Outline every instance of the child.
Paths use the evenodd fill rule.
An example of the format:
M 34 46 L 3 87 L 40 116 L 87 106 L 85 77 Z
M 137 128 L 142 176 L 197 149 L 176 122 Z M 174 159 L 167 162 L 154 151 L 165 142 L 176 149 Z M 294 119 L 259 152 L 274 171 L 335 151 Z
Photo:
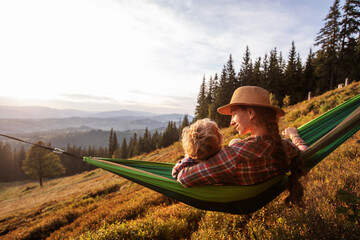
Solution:
M 198 164 L 200 162 L 205 161 L 213 156 L 222 149 L 223 137 L 216 123 L 207 118 L 196 121 L 188 127 L 184 128 L 182 132 L 182 143 L 186 156 L 181 160 L 177 162 L 172 171 L 172 176 L 177 179 L 177 175 L 181 169 Z

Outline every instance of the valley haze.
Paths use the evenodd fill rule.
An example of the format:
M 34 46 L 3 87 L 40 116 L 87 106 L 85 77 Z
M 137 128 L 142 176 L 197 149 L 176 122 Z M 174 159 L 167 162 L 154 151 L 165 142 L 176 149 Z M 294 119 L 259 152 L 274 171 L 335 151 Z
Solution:
M 175 122 L 178 127 L 186 114 L 173 113 L 165 114 L 160 114 L 149 112 L 124 110 L 99 112 L 91 112 L 69 109 L 57 109 L 45 107 L 38 107 L 0 106 L 0 133 L 10 135 L 33 142 L 37 141 L 50 142 L 53 146 L 60 147 L 64 147 L 68 144 L 83 147 L 93 146 L 102 147 L 106 147 L 108 143 L 109 133 L 112 128 L 117 134 L 118 140 L 121 142 L 123 138 L 129 140 L 131 136 L 136 132 L 141 137 L 146 127 L 151 132 L 163 132 L 167 126 L 169 121 Z M 15 148 L 18 148 L 23 144 L 13 141 L 1 137 L 0 140 L 5 141 Z M 188 115 L 190 123 L 194 117 Z
M 109 130 L 112 128 L 116 131 L 122 131 L 148 128 L 149 130 L 166 127 L 169 121 L 177 122 L 178 123 L 183 119 L 186 114 L 171 113 L 167 114 L 158 114 L 150 112 L 124 110 L 100 112 L 91 112 L 69 109 L 57 109 L 45 107 L 26 107 L 0 106 L 0 133 L 26 133 L 47 131 L 51 130 L 85 128 L 97 130 Z M 192 120 L 192 116 L 188 116 L 190 121 Z

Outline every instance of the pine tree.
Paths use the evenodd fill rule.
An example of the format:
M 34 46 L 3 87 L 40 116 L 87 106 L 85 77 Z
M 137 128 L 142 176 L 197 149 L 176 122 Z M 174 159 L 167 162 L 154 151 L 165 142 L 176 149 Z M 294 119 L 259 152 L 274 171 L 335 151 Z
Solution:
M 132 152 L 132 156 L 136 156 L 139 155 L 139 142 L 138 137 L 136 133 L 134 133 L 133 137 Z
M 325 19 L 325 25 L 320 31 L 317 36 L 315 40 L 315 45 L 320 46 L 320 50 L 317 53 L 317 74 L 321 77 L 323 81 L 319 82 L 319 90 L 322 92 L 329 89 L 333 89 L 334 85 L 336 82 L 338 59 L 339 50 L 340 34 L 340 19 L 341 15 L 339 7 L 340 0 L 335 0 L 328 14 Z M 328 87 L 322 85 L 322 83 L 326 81 L 326 79 L 329 79 Z
M 114 150 L 115 148 L 114 153 L 119 147 L 119 145 L 116 133 L 114 130 L 113 141 L 113 146 L 112 146 Z
M 229 125 L 230 121 L 230 117 L 228 116 L 222 115 L 214 111 L 218 108 L 229 103 L 233 93 L 240 85 L 233 67 L 233 61 L 231 53 L 227 64 L 223 67 L 218 86 L 216 90 L 214 103 L 211 107 L 211 115 L 214 115 L 214 120 L 218 123 L 219 127 L 224 127 Z
M 218 90 L 219 87 L 218 76 L 216 72 L 213 81 L 213 85 L 211 89 L 211 93 L 208 94 L 211 94 L 211 103 L 208 107 L 208 117 L 213 120 L 215 120 L 218 113 L 217 113 L 216 98 L 216 94 Z M 210 92 L 210 87 L 209 90 Z
M 8 143 L 4 144 L 0 141 L 0 181 L 7 181 L 11 180 L 11 165 L 12 151 L 11 147 Z
M 246 51 L 243 57 L 243 59 L 238 76 L 239 81 L 241 86 L 248 85 L 254 85 L 253 72 L 253 68 L 250 51 L 248 45 L 246 48 Z
M 121 145 L 120 152 L 120 158 L 125 159 L 128 157 L 128 149 L 127 145 L 126 138 L 123 138 L 123 141 Z
M 359 37 L 356 43 L 356 46 L 354 56 L 354 62 L 355 66 L 360 66 L 360 37 Z M 358 68 L 354 68 L 352 71 L 352 79 L 360 79 L 360 72 Z
M 285 71 L 285 80 L 288 91 L 285 95 L 289 95 L 291 96 L 291 100 L 293 101 L 296 89 L 295 85 L 296 81 L 296 56 L 297 55 L 294 42 L 293 40 L 292 43 L 291 48 L 289 52 L 287 65 Z
M 209 117 L 209 109 L 210 105 L 214 102 L 215 95 L 214 94 L 215 82 L 212 77 L 213 76 L 210 76 L 206 98 L 205 104 L 208 110 L 206 118 L 207 117 Z
M 285 60 L 283 58 L 282 52 L 280 52 L 279 55 L 279 62 L 278 60 L 279 64 L 279 68 L 282 73 L 285 72 L 286 66 Z
M 22 167 L 22 163 L 25 159 L 26 158 L 26 154 L 25 147 L 22 145 L 19 151 L 17 152 L 15 162 L 17 163 L 15 164 L 18 174 L 18 178 L 16 179 L 20 180 L 25 178 L 25 175 L 21 168 Z
M 11 160 L 8 164 L 10 165 L 10 173 L 11 171 L 10 177 L 8 180 L 14 181 L 18 180 L 23 179 L 23 176 L 21 168 L 22 164 L 22 161 L 25 159 L 26 153 L 27 152 L 23 153 L 21 152 L 26 150 L 24 150 L 24 146 L 22 146 L 22 150 L 21 148 L 18 152 L 15 147 L 12 151 L 12 154 L 10 155 L 12 159 Z M 20 155 L 24 153 L 24 155 L 22 156 Z
M 180 129 L 181 130 L 186 127 L 190 125 L 188 118 L 188 115 L 187 114 L 185 115 L 184 116 Z
M 219 86 L 217 89 L 213 109 L 216 109 L 220 107 L 229 103 L 232 95 L 232 92 L 229 91 L 229 86 L 227 74 L 226 67 L 224 66 L 220 77 Z M 217 113 L 216 112 L 214 121 L 215 120 L 219 126 L 221 128 L 229 125 L 230 118 L 227 116 Z
M 70 156 L 63 156 L 61 159 L 63 165 L 66 170 L 65 173 L 66 176 L 69 176 L 75 174 L 74 166 L 70 163 L 72 163 L 72 160 Z M 69 142 L 68 142 L 66 147 L 65 150 L 66 152 L 71 153 L 73 154 L 72 149 L 72 148 Z M 107 152 L 106 155 L 101 155 L 103 156 L 107 156 Z M 93 156 L 95 156 L 94 154 Z
M 113 141 L 114 137 L 113 139 L 114 135 L 113 128 L 111 128 L 110 134 L 108 142 L 108 157 L 110 157 L 111 158 L 115 150 L 114 148 L 113 150 Z
M 282 80 L 283 78 L 281 70 L 279 66 L 279 63 L 277 54 L 277 50 L 275 47 L 271 52 L 270 50 L 269 65 L 268 69 L 267 86 L 264 88 L 276 96 L 276 100 L 278 103 L 282 99 L 284 94 L 282 91 Z
M 163 136 L 162 141 L 163 139 L 162 145 L 163 147 L 167 147 L 174 143 L 174 142 L 179 140 L 179 132 L 176 126 L 176 123 L 172 121 L 169 121 L 167 127 L 163 133 Z
M 355 42 L 356 38 L 360 38 L 360 1 L 358 0 L 347 0 L 342 8 L 344 12 L 343 17 L 341 23 L 341 30 L 340 34 L 341 42 L 341 51 L 345 50 L 346 45 L 350 43 L 351 42 Z
M 113 128 L 111 128 L 109 139 L 108 148 L 108 157 L 113 157 L 114 153 L 119 147 L 118 138 L 117 140 L 116 132 L 113 131 Z
M 255 61 L 252 75 L 253 83 L 253 85 L 260 86 L 261 86 L 262 79 L 261 62 L 261 57 L 260 57 Z
M 161 144 L 161 136 L 158 132 L 157 129 L 154 134 L 152 136 L 152 140 L 151 140 L 153 147 L 153 149 L 157 149 L 161 147 L 160 142 Z
M 120 149 L 118 149 L 113 153 L 112 158 L 116 158 L 117 159 L 121 158 L 120 154 L 121 155 Z
M 357 60 L 356 51 L 357 53 L 357 40 L 360 36 L 360 30 L 359 32 L 360 24 L 360 0 L 346 0 L 345 4 L 342 8 L 344 13 L 341 23 L 341 30 L 340 35 L 341 47 L 339 61 L 339 79 L 340 81 L 346 78 L 354 79 L 358 79 L 358 69 L 359 63 Z
M 269 54 L 265 53 L 264 58 L 261 65 L 262 69 L 261 79 L 259 86 L 264 88 L 267 89 L 268 89 L 269 85 L 269 62 L 268 55 Z
M 130 139 L 128 147 L 128 157 L 130 158 L 136 155 L 135 149 L 137 144 L 137 136 L 136 131 Z
M 100 156 L 105 156 L 107 152 L 107 151 L 106 147 L 104 150 L 104 148 L 100 146 L 97 151 L 97 155 Z
M 147 152 L 145 153 L 152 151 L 150 150 L 154 150 L 151 147 L 151 135 L 148 129 L 148 127 L 146 127 L 143 137 L 143 152 Z
M 233 66 L 233 61 L 232 56 L 230 53 L 229 59 L 226 65 L 226 73 L 227 81 L 226 81 L 229 88 L 229 92 L 231 92 L 230 99 L 232 94 L 241 84 L 239 82 L 237 77 Z
M 47 177 L 51 177 L 58 176 L 65 173 L 65 169 L 61 163 L 59 156 L 54 153 L 50 152 L 46 149 L 40 148 L 36 146 L 32 146 L 28 152 L 25 159 L 23 163 L 23 169 L 26 175 L 30 176 L 31 178 L 35 178 L 39 179 L 40 186 L 42 187 L 43 183 L 43 178 Z M 45 146 L 44 142 L 39 141 L 35 144 Z
M 302 62 L 300 56 L 299 52 L 297 55 L 295 69 L 294 83 L 295 87 L 295 91 L 293 95 L 293 98 L 295 98 L 295 102 L 298 102 L 304 100 L 307 96 L 307 92 L 305 88 L 304 90 L 304 78 Z
M 133 155 L 133 146 L 132 148 L 133 144 L 133 137 L 131 137 L 129 141 L 128 148 L 128 158 L 132 157 Z
M 197 101 L 198 105 L 196 106 L 195 113 L 195 118 L 197 119 L 201 119 L 207 117 L 208 113 L 208 109 L 206 99 L 207 92 L 206 91 L 206 83 L 205 76 L 203 76 L 203 80 L 201 85 L 200 87 L 200 91 L 198 95 Z
M 307 93 L 310 91 L 315 92 L 314 90 L 316 81 L 317 79 L 315 74 L 314 55 L 311 48 L 310 48 L 308 56 L 305 64 L 304 75 L 304 86 L 303 86 Z
M 135 151 L 135 155 L 139 155 L 145 152 L 145 148 L 144 139 L 143 137 L 139 137 L 139 140 L 136 146 Z

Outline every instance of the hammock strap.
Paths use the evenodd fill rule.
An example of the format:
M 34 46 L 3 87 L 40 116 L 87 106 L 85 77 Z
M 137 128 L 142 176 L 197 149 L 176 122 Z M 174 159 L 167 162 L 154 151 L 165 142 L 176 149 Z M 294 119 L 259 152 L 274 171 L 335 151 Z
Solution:
M 0 134 L 0 136 L 14 140 L 25 143 L 30 144 L 34 146 L 42 148 L 53 152 L 57 154 L 62 154 L 76 158 L 81 159 L 83 159 L 83 157 L 78 156 L 71 153 L 65 151 L 59 148 L 54 148 L 37 144 L 35 143 L 29 142 L 21 139 L 6 135 L 2 134 Z

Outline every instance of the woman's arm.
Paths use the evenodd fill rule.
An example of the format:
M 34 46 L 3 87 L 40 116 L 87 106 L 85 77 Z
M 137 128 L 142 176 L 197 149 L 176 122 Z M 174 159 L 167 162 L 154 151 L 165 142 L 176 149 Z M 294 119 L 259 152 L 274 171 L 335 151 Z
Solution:
M 235 158 L 237 153 L 228 147 L 221 150 L 213 157 L 207 160 L 195 165 L 189 167 L 185 167 L 178 173 L 177 177 L 177 181 L 181 183 L 184 187 L 192 187 L 202 185 L 213 185 L 225 183 L 227 179 L 232 177 L 234 175 L 236 168 Z
M 293 127 L 289 127 L 291 128 L 286 128 L 282 133 L 285 137 L 289 138 L 292 142 L 294 144 L 302 151 L 304 151 L 308 149 L 308 145 L 307 144 L 300 136 L 297 129 Z
M 231 140 L 230 141 L 228 145 L 229 146 L 230 146 L 237 143 L 237 142 L 241 142 L 242 140 L 240 138 L 236 138 Z

